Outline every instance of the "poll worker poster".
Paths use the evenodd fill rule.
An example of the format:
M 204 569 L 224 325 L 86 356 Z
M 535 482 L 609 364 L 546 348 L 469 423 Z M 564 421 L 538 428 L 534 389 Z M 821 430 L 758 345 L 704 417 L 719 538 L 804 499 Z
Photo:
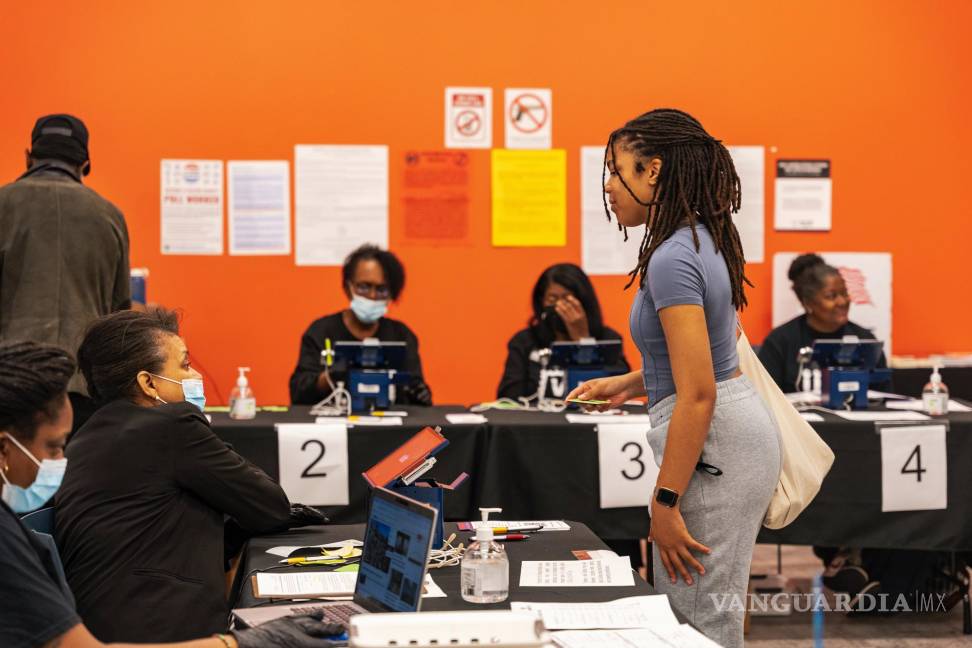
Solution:
M 827 231 L 831 229 L 832 184 L 830 159 L 810 160 L 780 159 L 776 163 L 775 204 L 775 230 Z
M 446 87 L 445 92 L 445 148 L 487 149 L 492 147 L 492 89 L 488 87 Z
M 588 275 L 627 275 L 637 264 L 640 244 L 645 232 L 644 226 L 627 229 L 628 241 L 612 213 L 609 219 L 605 208 L 603 192 L 605 146 L 581 146 L 581 218 L 582 228 L 581 237 L 582 267 Z
M 505 146 L 509 149 L 549 149 L 552 145 L 552 91 L 548 88 L 507 88 L 505 92 L 504 128 Z
M 290 197 L 289 162 L 282 160 L 247 160 L 243 161 L 228 161 L 227 168 L 229 248 L 231 255 L 287 255 L 291 253 L 290 232 Z
M 494 149 L 492 153 L 492 242 L 494 246 L 527 247 L 564 246 L 566 242 L 566 151 L 559 149 L 546 151 Z
M 407 240 L 420 243 L 439 243 L 460 244 L 469 242 L 470 174 L 471 155 L 464 151 L 407 151 L 404 156 L 404 171 L 402 195 L 404 223 L 404 236 Z
M 161 253 L 166 254 L 205 255 L 221 255 L 223 251 L 223 164 L 221 160 L 163 159 L 161 163 L 161 207 L 160 211 L 161 231 Z
M 849 317 L 851 321 L 872 331 L 876 338 L 883 341 L 885 354 L 889 359 L 892 353 L 892 258 L 890 253 L 819 252 L 820 256 L 830 265 L 838 269 L 846 283 L 851 302 Z M 774 328 L 805 312 L 792 290 L 792 283 L 787 276 L 790 264 L 799 254 L 786 252 L 774 254 L 773 277 L 773 300 L 772 319 Z

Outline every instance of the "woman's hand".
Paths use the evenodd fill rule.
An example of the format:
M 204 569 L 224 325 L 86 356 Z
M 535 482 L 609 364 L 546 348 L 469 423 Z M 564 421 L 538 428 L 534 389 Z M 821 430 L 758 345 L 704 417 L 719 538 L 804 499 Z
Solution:
M 582 305 L 577 298 L 572 295 L 568 295 L 555 303 L 555 311 L 565 324 L 568 335 L 572 341 L 579 341 L 580 339 L 590 337 L 590 333 L 588 321 L 586 313 Z
M 639 371 L 627 374 L 595 379 L 583 382 L 566 396 L 565 400 L 577 399 L 584 400 L 604 400 L 609 402 L 603 405 L 582 405 L 586 411 L 604 411 L 618 407 L 632 398 L 644 395 L 644 390 Z
M 658 554 L 673 584 L 677 583 L 679 574 L 689 586 L 693 584 L 693 579 L 688 569 L 690 567 L 703 576 L 706 571 L 691 551 L 709 554 L 711 550 L 694 539 L 688 531 L 678 506 L 671 508 L 653 501 L 651 512 L 650 531 L 648 541 L 654 543 L 658 550 Z

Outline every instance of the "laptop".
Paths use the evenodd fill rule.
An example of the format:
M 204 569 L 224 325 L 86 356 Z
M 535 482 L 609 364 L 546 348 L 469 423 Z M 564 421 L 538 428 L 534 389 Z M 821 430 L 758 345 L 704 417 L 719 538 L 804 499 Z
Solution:
M 320 610 L 325 614 L 324 621 L 341 624 L 346 628 L 352 615 L 374 612 L 417 612 L 421 605 L 421 594 L 427 571 L 427 566 L 436 524 L 437 510 L 432 507 L 383 488 L 374 488 L 369 502 L 369 512 L 358 575 L 352 601 L 307 601 L 293 604 L 233 609 L 238 627 L 253 627 L 280 617 L 295 614 L 305 614 Z

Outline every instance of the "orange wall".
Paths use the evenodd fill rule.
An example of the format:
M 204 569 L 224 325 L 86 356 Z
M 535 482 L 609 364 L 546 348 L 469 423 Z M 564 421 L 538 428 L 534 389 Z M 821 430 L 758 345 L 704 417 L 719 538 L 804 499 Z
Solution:
M 254 367 L 252 382 L 260 402 L 284 402 L 300 334 L 313 318 L 343 307 L 338 268 L 296 267 L 292 257 L 162 257 L 159 240 L 159 158 L 291 159 L 296 143 L 389 144 L 391 247 L 406 261 L 409 287 L 390 314 L 407 322 L 419 335 L 428 378 L 438 402 L 472 402 L 492 397 L 501 369 L 507 339 L 529 316 L 529 287 L 546 264 L 580 258 L 578 146 L 602 143 L 612 127 L 651 107 L 674 106 L 689 110 L 726 143 L 775 146 L 779 157 L 830 157 L 834 176 L 834 231 L 823 234 L 775 233 L 768 207 L 767 253 L 804 250 L 891 251 L 894 255 L 894 335 L 897 354 L 972 349 L 969 273 L 972 135 L 969 123 L 972 4 L 965 2 L 643 2 L 379 2 L 164 2 L 4 3 L 0 25 L 0 177 L 13 179 L 21 170 L 33 120 L 42 113 L 68 111 L 83 117 L 90 128 L 93 169 L 89 184 L 123 209 L 131 229 L 133 265 L 150 267 L 150 300 L 185 309 L 184 332 L 193 354 L 226 397 L 239 363 Z M 443 88 L 447 85 L 486 85 L 494 88 L 495 124 L 501 124 L 503 87 L 552 87 L 554 95 L 553 145 L 569 150 L 568 240 L 566 248 L 498 249 L 490 247 L 489 158 L 486 150 L 472 153 L 472 243 L 462 248 L 402 244 L 400 194 L 404 151 L 443 147 Z M 751 307 L 742 316 L 752 339 L 761 339 L 770 326 L 770 263 L 749 265 Z M 610 325 L 625 330 L 630 293 L 622 292 L 624 277 L 594 279 Z M 494 125 L 494 144 L 502 145 L 502 128 Z M 772 184 L 767 176 L 767 205 L 772 206 Z

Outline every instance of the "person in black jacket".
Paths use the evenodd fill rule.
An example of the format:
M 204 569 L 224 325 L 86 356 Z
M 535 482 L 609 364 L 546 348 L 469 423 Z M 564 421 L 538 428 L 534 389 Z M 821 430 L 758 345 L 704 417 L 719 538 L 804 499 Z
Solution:
M 592 284 L 584 271 L 577 265 L 566 263 L 551 266 L 544 271 L 535 284 L 532 294 L 532 314 L 527 327 L 516 333 L 508 343 L 508 354 L 497 392 L 497 398 L 527 398 L 535 396 L 539 387 L 540 362 L 537 354 L 539 350 L 549 348 L 553 341 L 578 341 L 585 337 L 600 340 L 622 340 L 621 334 L 603 324 L 600 306 Z M 619 373 L 627 373 L 630 368 L 622 353 L 619 366 L 612 368 Z
M 281 486 L 225 445 L 213 432 L 201 410 L 205 399 L 199 374 L 191 367 L 187 347 L 179 335 L 176 314 L 155 308 L 147 312 L 123 311 L 98 319 L 89 328 L 79 349 L 79 364 L 91 395 L 101 406 L 67 446 L 68 469 L 56 498 L 56 537 L 79 614 L 93 634 L 102 641 L 181 641 L 226 630 L 228 615 L 224 575 L 224 517 L 251 533 L 265 533 L 287 525 L 292 508 Z
M 31 646 L 58 646 L 62 648 L 101 648 L 105 644 L 93 637 L 76 611 L 74 597 L 60 570 L 56 549 L 47 534 L 31 531 L 20 521 L 12 508 L 41 492 L 45 498 L 58 489 L 60 473 L 52 470 L 48 462 L 63 462 L 62 449 L 73 422 L 73 409 L 66 392 L 68 382 L 75 373 L 75 360 L 59 347 L 29 342 L 0 345 L 0 470 L 5 484 L 3 501 L 0 505 L 0 619 L 0 646 L 11 648 Z M 230 634 L 165 645 L 169 648 L 325 648 L 334 644 L 320 638 L 338 633 L 339 627 L 323 623 L 320 616 L 298 616 L 279 619 L 253 629 L 235 630 Z M 132 599 L 127 607 L 139 611 L 139 601 Z M 165 624 L 179 625 L 181 615 Z M 162 644 L 143 644 L 138 646 L 161 648 Z M 112 644 L 121 648 L 132 645 Z
M 765 338 L 758 355 L 760 360 L 771 376 L 784 393 L 802 391 L 797 385 L 799 374 L 798 354 L 802 348 L 811 346 L 817 339 L 839 339 L 846 335 L 854 335 L 863 340 L 877 339 L 871 331 L 854 323 L 849 320 L 850 297 L 844 280 L 837 269 L 829 265 L 817 254 L 805 254 L 796 258 L 791 264 L 788 274 L 794 292 L 805 309 L 805 313 L 776 328 Z M 883 352 L 877 367 L 888 367 Z M 887 384 L 876 384 L 874 388 L 889 388 Z
M 315 404 L 332 392 L 332 384 L 346 377 L 334 371 L 325 372 L 320 358 L 328 338 L 331 342 L 360 341 L 370 337 L 385 342 L 406 342 L 406 371 L 409 375 L 409 383 L 398 391 L 397 404 L 432 406 L 431 391 L 424 379 L 418 348 L 418 339 L 408 326 L 401 322 L 384 316 L 390 301 L 396 301 L 404 289 L 405 269 L 394 253 L 366 244 L 353 251 L 345 260 L 342 271 L 343 290 L 350 301 L 349 308 L 318 319 L 311 323 L 302 337 L 297 365 L 290 379 L 290 395 L 292 404 Z

